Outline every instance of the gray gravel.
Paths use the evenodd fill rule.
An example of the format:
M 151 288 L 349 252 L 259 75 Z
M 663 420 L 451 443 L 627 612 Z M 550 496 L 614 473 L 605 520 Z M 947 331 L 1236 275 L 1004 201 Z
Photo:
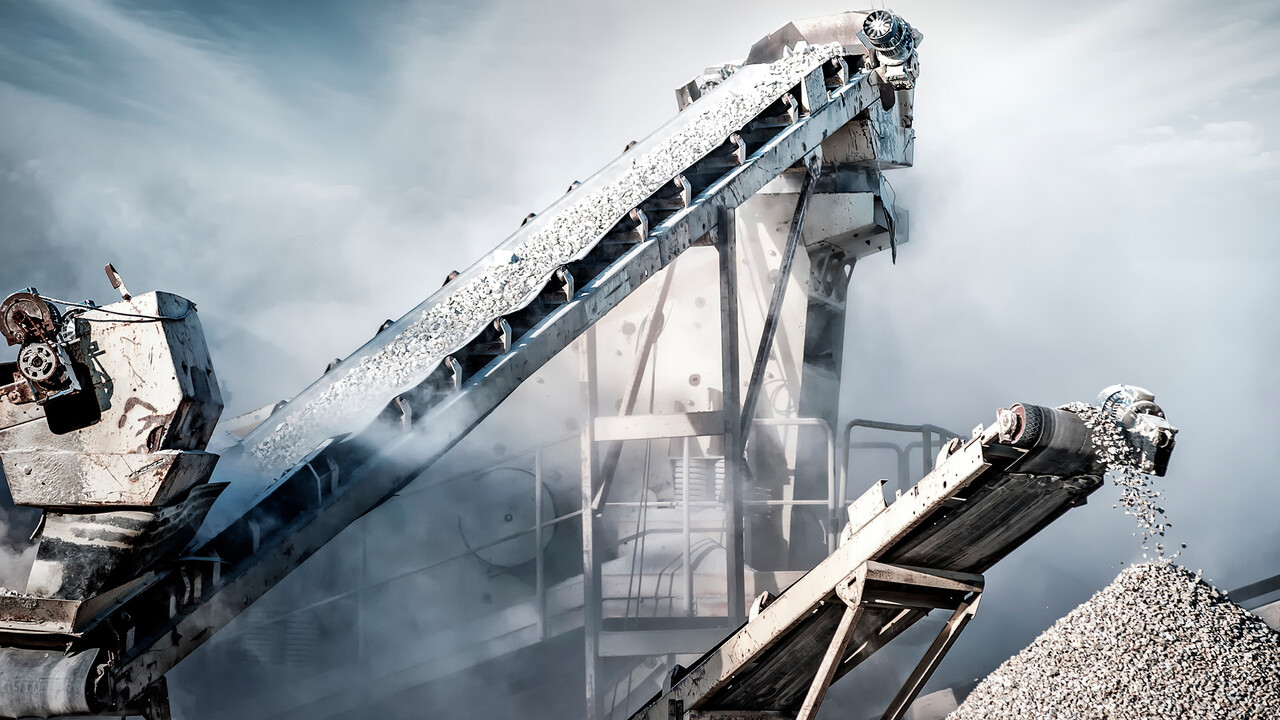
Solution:
M 1098 455 L 1107 468 L 1107 476 L 1122 492 L 1116 507 L 1122 506 L 1125 512 L 1137 520 L 1144 559 L 1166 558 L 1165 538 L 1171 526 L 1163 506 L 1164 490 L 1157 485 L 1153 476 L 1141 472 L 1137 469 L 1140 465 L 1137 451 L 1126 439 L 1125 431 L 1117 419 L 1095 406 L 1082 403 L 1073 403 L 1060 408 L 1077 413 L 1092 432 L 1092 443 Z M 1176 559 L 1181 553 L 1180 548 L 1167 558 Z
M 1115 581 L 1062 619 L 980 683 L 949 720 L 989 720 L 1042 718 L 1056 720 L 1164 718 L 1280 718 L 1280 634 L 1186 569 L 1165 560 L 1133 566 L 1121 572 Z
M 327 437 L 358 430 L 368 423 L 391 398 L 421 382 L 445 357 L 478 335 L 494 319 L 526 305 L 556 269 L 585 253 L 619 218 L 727 138 L 801 80 L 807 72 L 842 53 L 840 43 L 815 46 L 799 45 L 791 54 L 763 68 L 754 84 L 738 83 L 737 92 L 710 93 L 688 108 L 673 121 L 679 129 L 651 148 L 635 148 L 623 157 L 630 161 L 617 178 L 566 207 L 540 230 L 513 243 L 505 243 L 480 264 L 478 273 L 465 275 L 447 287 L 447 293 L 438 301 L 417 309 L 418 317 L 379 338 L 381 346 L 354 362 L 347 362 L 332 370 L 319 387 L 314 386 L 246 438 L 246 449 L 264 471 L 273 476 L 292 466 Z

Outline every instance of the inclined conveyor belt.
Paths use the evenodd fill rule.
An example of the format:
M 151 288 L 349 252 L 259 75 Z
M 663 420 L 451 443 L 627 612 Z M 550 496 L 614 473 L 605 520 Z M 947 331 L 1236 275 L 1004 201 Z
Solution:
M 840 548 L 699 661 L 662 693 L 633 716 L 633 720 L 666 718 L 673 708 L 697 711 L 700 718 L 739 717 L 735 712 L 779 713 L 784 717 L 804 717 L 803 707 L 817 676 L 824 679 L 818 702 L 828 686 L 934 610 L 954 612 L 939 641 L 884 716 L 899 717 L 975 609 L 982 589 L 984 572 L 1070 508 L 1080 505 L 1103 481 L 1096 461 L 1079 474 L 1026 474 L 1017 471 L 1027 451 L 977 437 L 958 448 L 919 483 L 886 507 L 882 481 L 851 505 L 849 523 Z M 834 645 L 843 619 L 851 613 L 854 618 L 826 674 L 821 664 Z M 850 594 L 851 579 L 861 574 L 860 591 Z
M 860 50 L 835 44 L 801 48 L 770 65 L 746 65 L 678 114 L 674 120 L 525 225 L 483 261 L 467 270 L 288 404 L 245 438 L 245 457 L 279 478 L 264 487 L 252 505 L 203 538 L 181 561 L 84 604 L 70 632 L 48 636 L 73 648 L 104 648 L 112 658 L 105 681 L 94 683 L 116 703 L 145 689 L 344 528 L 399 490 L 462 438 L 530 376 L 645 281 L 697 241 L 714 239 L 727 214 L 783 172 L 817 153 L 822 141 L 886 96 L 877 74 L 864 70 Z M 365 385 L 351 380 L 361 373 L 380 373 Z M 359 386 L 349 397 L 335 389 Z

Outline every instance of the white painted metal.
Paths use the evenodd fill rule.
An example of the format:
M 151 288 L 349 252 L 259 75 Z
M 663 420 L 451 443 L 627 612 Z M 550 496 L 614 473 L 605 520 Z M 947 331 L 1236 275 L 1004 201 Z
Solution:
M 190 301 L 169 293 L 153 292 L 86 312 L 76 324 L 83 337 L 77 344 L 83 360 L 94 370 L 94 389 L 102 416 L 95 423 L 68 433 L 52 433 L 38 408 L 18 406 L 9 396 L 0 396 L 0 406 L 11 406 L 0 417 L 14 418 L 17 409 L 26 413 L 27 421 L 0 428 L 0 458 L 15 503 L 37 507 L 98 506 L 164 506 L 209 475 L 216 457 L 200 453 L 209 439 L 222 408 L 221 395 L 200 325 Z M 140 322 L 111 312 L 176 319 Z

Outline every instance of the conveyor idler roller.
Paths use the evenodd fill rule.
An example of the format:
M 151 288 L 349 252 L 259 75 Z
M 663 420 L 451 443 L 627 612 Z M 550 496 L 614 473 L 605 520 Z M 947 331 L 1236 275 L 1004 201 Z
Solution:
M 43 650 L 10 648 L 0 648 L 0 717 L 43 717 L 90 712 L 87 689 L 98 651 L 94 649 L 68 655 L 56 649 Z

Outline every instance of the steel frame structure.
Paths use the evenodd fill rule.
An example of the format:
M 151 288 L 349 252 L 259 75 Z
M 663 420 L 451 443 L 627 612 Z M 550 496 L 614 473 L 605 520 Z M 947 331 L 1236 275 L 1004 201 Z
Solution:
M 276 482 L 246 513 L 168 568 L 147 575 L 85 603 L 61 632 L 40 635 L 7 633 L 0 640 L 15 646 L 69 647 L 74 657 L 88 653 L 106 659 L 105 674 L 93 685 L 91 702 L 106 710 L 131 707 L 153 690 L 167 671 L 353 521 L 402 488 L 452 446 L 538 368 L 581 335 L 629 293 L 699 240 L 732 233 L 721 230 L 733 209 L 787 169 L 819 154 L 822 141 L 885 97 L 875 71 L 861 68 L 862 58 L 850 56 L 815 68 L 789 93 L 724 143 L 724 152 L 715 151 L 686 170 L 682 203 L 658 202 L 665 212 L 632 213 L 619 222 L 614 234 L 630 241 L 601 243 L 580 262 L 561 269 L 534 305 L 503 323 L 503 341 L 483 364 L 467 359 L 467 352 L 456 353 L 416 391 L 397 398 L 391 407 L 402 408 L 395 432 L 382 423 L 357 437 L 329 439 Z M 594 467 L 594 442 L 583 441 L 584 455 Z M 740 431 L 729 433 L 735 447 L 742 443 Z M 458 429 L 449 433 L 430 432 L 440 426 Z M 583 523 L 590 542 L 592 522 Z M 493 344 L 481 337 L 473 345 Z M 739 569 L 733 580 L 741 588 Z M 744 614 L 739 604 L 731 615 Z
M 95 669 L 87 685 L 87 705 L 106 713 L 139 711 L 152 718 L 165 714 L 165 673 L 354 521 L 402 489 L 473 429 L 525 380 L 557 354 L 578 342 L 581 351 L 582 395 L 588 416 L 581 437 L 581 509 L 549 520 L 535 491 L 535 588 L 539 638 L 548 637 L 547 588 L 541 538 L 546 528 L 578 517 L 582 528 L 583 607 L 588 713 L 593 720 L 600 714 L 599 664 L 625 637 L 604 631 L 598 518 L 606 507 L 619 441 L 636 438 L 683 438 L 684 596 L 691 616 L 694 602 L 690 544 L 690 437 L 722 435 L 725 449 L 725 630 L 747 620 L 746 538 L 748 509 L 764 504 L 825 506 L 826 552 L 835 552 L 848 471 L 837 472 L 834 405 L 824 397 L 813 417 L 756 420 L 755 412 L 810 201 L 817 192 L 873 194 L 876 226 L 895 253 L 901 224 L 879 170 L 911 164 L 910 89 L 914 74 L 886 59 L 885 48 L 852 31 L 865 15 L 853 13 L 802 25 L 819 37 L 840 39 L 845 51 L 812 66 L 774 102 L 630 210 L 573 261 L 558 268 L 529 304 L 492 320 L 491 327 L 449 354 L 420 384 L 393 398 L 374 425 L 353 435 L 330 437 L 270 485 L 250 509 L 172 563 L 69 610 L 51 605 L 32 627 L 0 627 L 0 644 L 16 649 L 15 659 L 57 648 L 67 653 L 63 668 Z M 598 417 L 593 325 L 639 286 L 697 244 L 713 245 L 718 252 L 723 406 L 720 412 L 679 417 Z M 793 217 L 747 385 L 740 392 L 735 210 L 771 182 L 799 183 Z M 747 447 L 754 427 L 786 424 L 826 428 L 826 497 L 761 502 L 743 497 Z M 844 286 L 862 247 L 847 254 L 828 245 L 814 252 L 826 252 L 816 281 L 838 296 L 841 321 Z M 752 56 L 788 57 L 796 41 L 781 31 L 753 47 Z M 842 339 L 843 328 L 815 322 L 804 343 Z M 824 171 L 823 146 L 831 138 L 840 150 Z M 690 102 L 705 89 L 695 82 L 681 91 Z M 534 483 L 540 482 L 542 455 L 534 451 Z M 634 378 L 640 377 L 647 357 L 639 356 Z M 634 379 L 623 416 L 634 402 Z M 906 109 L 888 119 L 896 101 Z M 838 347 L 832 362 L 838 379 Z
M 851 504 L 839 548 L 777 598 L 759 597 L 747 623 L 702 658 L 632 716 L 632 720 L 669 720 L 686 717 L 704 720 L 757 720 L 780 717 L 812 720 L 830 684 L 936 608 L 952 611 L 941 631 L 883 714 L 884 720 L 899 720 L 978 608 L 983 586 L 982 572 L 1101 485 L 1101 478 L 1091 474 L 1030 477 L 1016 471 L 1027 452 L 999 443 L 1000 428 L 991 427 L 964 443 L 954 439 L 943 449 L 940 463 L 908 492 L 886 505 L 882 480 Z

